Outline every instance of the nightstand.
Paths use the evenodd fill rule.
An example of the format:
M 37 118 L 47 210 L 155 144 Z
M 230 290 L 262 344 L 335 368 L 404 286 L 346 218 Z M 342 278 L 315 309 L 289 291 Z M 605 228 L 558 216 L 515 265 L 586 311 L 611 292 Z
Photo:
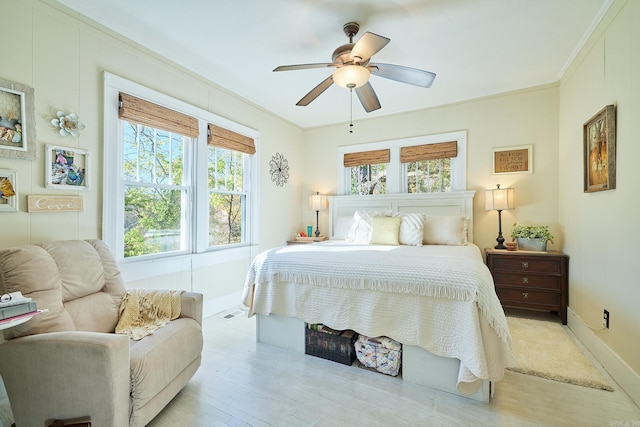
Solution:
M 310 244 L 322 241 L 328 240 L 329 239 L 325 236 L 321 236 L 317 237 L 307 237 L 297 238 L 294 240 L 289 240 L 287 241 L 287 245 L 305 244 Z
M 569 257 L 565 254 L 555 251 L 538 252 L 530 251 L 511 251 L 491 249 L 485 249 L 487 265 L 492 274 L 494 280 L 496 293 L 502 305 L 506 307 L 528 308 L 558 312 L 563 324 L 567 324 L 568 286 L 568 265 Z

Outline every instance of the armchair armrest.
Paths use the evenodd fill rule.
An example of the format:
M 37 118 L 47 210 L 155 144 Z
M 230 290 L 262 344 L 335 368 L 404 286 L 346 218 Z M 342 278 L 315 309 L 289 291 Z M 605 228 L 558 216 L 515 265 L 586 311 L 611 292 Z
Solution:
M 72 331 L 49 333 L 27 336 L 10 340 L 0 345 L 0 374 L 4 381 L 17 425 L 46 425 L 47 421 L 89 415 L 95 425 L 116 427 L 129 425 L 129 397 L 130 381 L 129 336 L 103 333 Z
M 202 326 L 203 299 L 203 295 L 199 293 L 184 291 L 181 296 L 181 304 L 180 317 L 186 317 L 191 318 L 197 321 L 200 326 Z

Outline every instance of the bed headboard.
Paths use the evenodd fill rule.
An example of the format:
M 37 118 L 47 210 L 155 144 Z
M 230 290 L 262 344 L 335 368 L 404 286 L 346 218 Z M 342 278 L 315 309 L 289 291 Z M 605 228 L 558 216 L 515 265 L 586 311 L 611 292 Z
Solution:
M 469 218 L 468 229 L 468 241 L 473 243 L 473 198 L 476 191 L 461 191 L 457 192 L 412 194 L 397 194 L 354 196 L 329 196 L 329 221 L 330 239 L 335 237 L 335 225 L 337 217 L 353 217 L 356 210 L 390 210 L 394 213 L 408 213 L 412 212 L 436 215 L 465 215 Z

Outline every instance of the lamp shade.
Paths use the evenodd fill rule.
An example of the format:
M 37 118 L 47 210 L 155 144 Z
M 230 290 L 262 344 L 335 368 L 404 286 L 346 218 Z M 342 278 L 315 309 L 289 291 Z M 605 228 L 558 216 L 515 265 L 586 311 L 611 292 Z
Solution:
M 507 188 L 501 189 L 498 184 L 498 189 L 487 190 L 485 193 L 485 210 L 506 210 L 515 208 L 514 199 L 514 188 Z
M 326 196 L 324 195 L 320 195 L 318 192 L 317 194 L 309 196 L 309 201 L 310 209 L 313 210 L 317 211 L 326 209 L 328 206 L 328 201 Z
M 370 72 L 368 68 L 358 65 L 347 65 L 337 68 L 333 73 L 333 79 L 334 83 L 341 87 L 353 89 L 361 86 L 367 83 L 370 76 Z

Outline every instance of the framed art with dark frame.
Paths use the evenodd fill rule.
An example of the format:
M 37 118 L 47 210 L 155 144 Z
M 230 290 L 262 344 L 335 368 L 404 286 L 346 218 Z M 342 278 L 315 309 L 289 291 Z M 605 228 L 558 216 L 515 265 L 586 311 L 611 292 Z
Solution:
M 34 108 L 34 90 L 28 86 L 0 79 L 0 156 L 31 160 L 36 159 L 35 117 Z
M 583 126 L 584 166 L 584 192 L 593 192 L 616 189 L 616 110 L 614 105 L 607 105 L 588 121 Z
M 89 151 L 77 148 L 64 147 L 46 144 L 46 188 L 51 189 L 62 189 L 85 190 L 89 189 Z
M 14 212 L 18 211 L 17 176 L 16 178 L 17 172 L 12 170 L 0 169 L 0 212 Z

